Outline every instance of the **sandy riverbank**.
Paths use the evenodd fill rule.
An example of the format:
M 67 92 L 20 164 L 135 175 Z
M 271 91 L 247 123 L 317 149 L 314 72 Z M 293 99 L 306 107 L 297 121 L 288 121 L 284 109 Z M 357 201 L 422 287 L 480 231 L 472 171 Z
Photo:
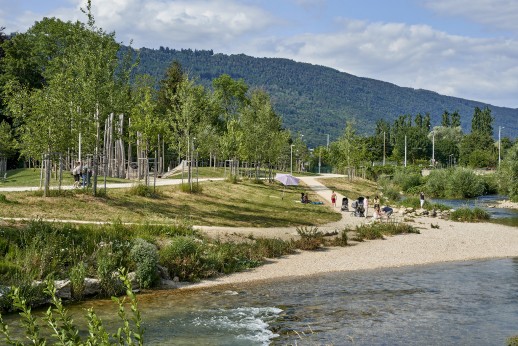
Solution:
M 518 228 L 487 223 L 460 223 L 443 220 L 427 218 L 418 218 L 414 223 L 420 230 L 421 234 L 412 234 L 389 237 L 384 240 L 373 240 L 355 244 L 347 247 L 337 247 L 327 248 L 321 251 L 304 251 L 279 259 L 269 260 L 267 264 L 249 271 L 230 275 L 212 280 L 207 280 L 187 287 L 192 288 L 199 288 L 227 284 L 240 283 L 289 277 L 298 277 L 312 275 L 326 272 L 360 270 L 428 264 L 452 261 L 512 257 L 518 257 Z M 258 233 L 250 232 L 257 236 L 284 237 L 289 234 L 288 230 L 274 229 L 260 229 Z M 431 229 L 431 223 L 439 225 L 439 229 Z
M 351 246 L 326 248 L 320 251 L 304 251 L 279 259 L 272 259 L 266 264 L 258 268 L 187 286 L 187 288 L 196 288 L 290 277 L 301 277 L 327 272 L 361 270 L 428 264 L 453 261 L 511 257 L 518 257 L 518 228 L 490 223 L 464 223 L 426 217 L 421 217 L 410 223 L 419 229 L 422 234 L 411 234 L 388 237 L 384 240 L 375 240 L 356 243 Z M 204 231 L 215 237 L 233 234 L 244 236 L 251 234 L 255 237 L 268 237 L 286 239 L 297 236 L 296 228 L 245 228 L 235 229 L 212 227 L 202 227 Z M 342 230 L 345 226 L 353 228 L 357 225 L 369 221 L 362 218 L 354 217 L 349 213 L 342 213 L 342 220 L 335 223 L 317 227 L 322 231 Z M 330 200 L 331 192 L 313 178 L 306 178 L 305 183 L 326 200 Z M 432 223 L 440 228 L 431 228 Z M 342 196 L 337 196 L 340 201 Z

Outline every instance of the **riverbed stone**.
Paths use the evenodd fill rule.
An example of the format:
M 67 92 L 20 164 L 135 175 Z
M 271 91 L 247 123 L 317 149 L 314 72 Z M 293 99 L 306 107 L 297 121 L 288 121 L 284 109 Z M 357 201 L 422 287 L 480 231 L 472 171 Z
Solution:
M 100 293 L 101 288 L 99 279 L 91 278 L 85 278 L 85 286 L 84 295 L 87 296 L 96 295 Z
M 71 299 L 72 296 L 71 291 L 71 281 L 67 279 L 65 280 L 58 280 L 54 281 L 54 285 L 56 290 L 56 297 L 58 297 L 62 299 Z

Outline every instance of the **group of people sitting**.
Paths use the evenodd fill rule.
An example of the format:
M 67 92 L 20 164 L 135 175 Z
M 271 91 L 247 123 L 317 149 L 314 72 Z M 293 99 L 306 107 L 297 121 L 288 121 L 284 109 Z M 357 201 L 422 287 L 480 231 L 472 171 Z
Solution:
M 307 193 L 302 192 L 301 194 L 301 198 L 300 202 L 304 204 L 319 204 L 319 205 L 323 204 L 323 202 L 317 201 L 318 202 L 313 202 L 310 200 L 309 199 L 309 194 Z

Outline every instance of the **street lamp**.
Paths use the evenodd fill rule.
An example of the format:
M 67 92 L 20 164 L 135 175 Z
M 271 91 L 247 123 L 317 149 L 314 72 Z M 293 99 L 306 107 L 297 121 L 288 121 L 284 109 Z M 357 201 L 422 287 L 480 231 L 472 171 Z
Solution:
M 435 148 L 435 133 L 436 132 L 432 131 L 432 167 L 436 166 L 435 165 L 435 160 L 434 156 Z
M 293 149 L 294 145 L 292 145 L 294 144 L 290 145 L 290 174 L 293 175 Z
M 500 168 L 501 158 L 501 129 L 505 128 L 506 127 L 499 126 L 498 139 L 498 165 Z

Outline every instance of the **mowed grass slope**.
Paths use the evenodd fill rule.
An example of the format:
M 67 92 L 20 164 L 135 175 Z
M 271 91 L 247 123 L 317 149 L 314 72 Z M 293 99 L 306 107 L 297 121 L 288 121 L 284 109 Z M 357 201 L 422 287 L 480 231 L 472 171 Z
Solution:
M 186 222 L 193 225 L 204 225 L 240 227 L 278 227 L 311 225 L 315 226 L 339 220 L 341 215 L 325 205 L 305 205 L 298 203 L 300 192 L 308 190 L 304 186 L 288 187 L 283 197 L 283 186 L 277 183 L 256 183 L 245 181 L 234 184 L 224 181 L 210 181 L 201 183 L 203 192 L 194 194 L 181 192 L 178 185 L 156 187 L 157 197 L 151 198 L 133 195 L 130 189 L 108 189 L 106 197 L 94 197 L 80 189 L 75 191 L 67 191 L 64 196 L 52 197 L 42 197 L 34 192 L 4 192 L 6 199 L 0 203 L 0 217 L 9 218 L 19 217 L 37 219 L 73 220 L 133 223 L 166 223 Z M 318 196 L 312 194 L 312 200 L 318 200 Z

